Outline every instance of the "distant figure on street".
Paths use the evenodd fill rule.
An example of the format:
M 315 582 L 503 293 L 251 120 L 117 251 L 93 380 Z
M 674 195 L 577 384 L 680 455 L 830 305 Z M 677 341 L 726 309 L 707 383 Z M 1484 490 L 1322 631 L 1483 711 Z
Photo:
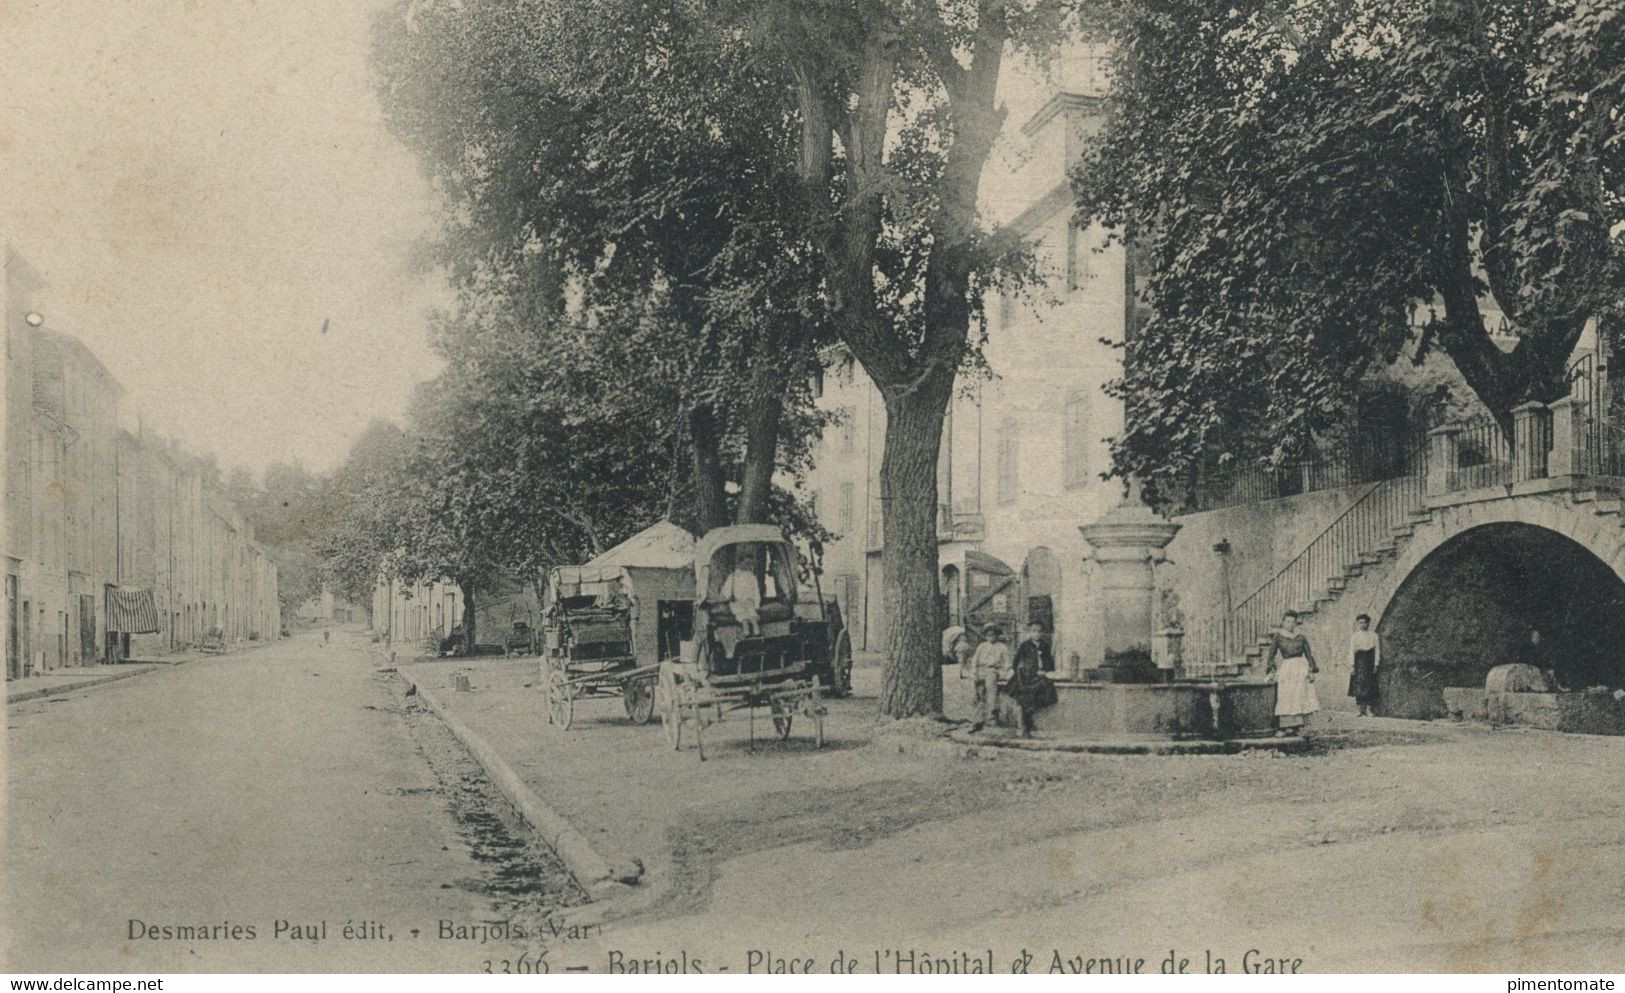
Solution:
M 944 630 L 942 638 L 942 659 L 945 664 L 957 664 L 961 666 L 960 677 L 967 677 L 968 663 L 973 652 L 968 634 L 962 626 L 952 625 Z
M 330 637 L 331 633 L 330 629 L 324 629 L 323 634 L 323 638 L 324 646 L 325 648 L 330 641 Z
M 1274 676 L 1277 689 L 1275 712 L 1279 725 L 1278 736 L 1282 737 L 1301 730 L 1309 715 L 1317 711 L 1320 706 L 1314 684 L 1314 676 L 1319 671 L 1307 638 L 1297 630 L 1298 612 L 1289 609 L 1284 613 L 1281 628 L 1271 633 L 1265 661 L 1267 673 Z
M 1347 693 L 1355 699 L 1360 716 L 1373 716 L 1379 694 L 1378 681 L 1378 668 L 1381 662 L 1380 637 L 1370 629 L 1371 617 L 1363 612 L 1355 620 L 1356 626 L 1350 641 L 1351 674 Z
M 995 624 L 990 624 L 984 631 L 984 640 L 977 648 L 972 659 L 976 719 L 971 728 L 972 733 L 981 731 L 991 719 L 996 708 L 999 685 L 1012 669 L 1012 659 L 1009 647 L 1003 640 L 1003 631 Z
M 760 584 L 753 566 L 752 558 L 748 552 L 742 552 L 736 559 L 735 568 L 725 581 L 721 592 L 723 599 L 729 603 L 731 612 L 742 628 L 742 635 L 747 637 L 759 635 L 761 631 L 759 610 L 761 601 Z
M 1036 622 L 1029 622 L 1024 629 L 1024 637 L 1015 655 L 1014 668 L 1008 691 L 1020 708 L 1022 736 L 1031 737 L 1035 729 L 1035 712 L 1056 703 L 1057 695 L 1054 685 L 1043 672 L 1047 669 L 1053 670 L 1053 659 L 1048 646 L 1044 643 L 1042 626 Z

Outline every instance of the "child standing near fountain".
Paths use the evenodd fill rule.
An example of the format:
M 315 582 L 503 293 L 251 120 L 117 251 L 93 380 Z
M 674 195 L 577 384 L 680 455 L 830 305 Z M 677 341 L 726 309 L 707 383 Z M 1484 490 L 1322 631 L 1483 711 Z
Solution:
M 1275 712 L 1279 724 L 1278 737 L 1300 732 L 1309 715 L 1317 711 L 1320 706 L 1314 684 L 1314 676 L 1319 671 L 1307 638 L 1297 630 L 1298 612 L 1289 609 L 1284 613 L 1281 628 L 1271 633 L 1266 655 L 1266 671 L 1274 676 L 1277 688 Z

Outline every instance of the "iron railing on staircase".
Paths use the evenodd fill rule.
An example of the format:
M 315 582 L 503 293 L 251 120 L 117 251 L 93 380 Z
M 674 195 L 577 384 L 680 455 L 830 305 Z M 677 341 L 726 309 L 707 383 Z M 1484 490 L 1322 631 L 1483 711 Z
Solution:
M 1283 568 L 1221 618 L 1193 623 L 1184 638 L 1184 668 L 1193 674 L 1221 672 L 1242 662 L 1248 650 L 1278 624 L 1287 609 L 1308 609 L 1330 598 L 1348 576 L 1379 560 L 1381 552 L 1393 549 L 1398 532 L 1425 508 L 1426 438 L 1413 443 L 1397 475 L 1373 484 Z

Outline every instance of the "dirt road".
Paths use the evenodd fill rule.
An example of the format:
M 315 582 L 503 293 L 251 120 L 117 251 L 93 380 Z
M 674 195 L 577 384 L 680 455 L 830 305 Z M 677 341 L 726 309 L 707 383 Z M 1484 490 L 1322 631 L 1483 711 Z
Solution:
M 494 921 L 541 920 L 552 906 L 581 899 L 555 863 L 509 834 L 481 773 L 432 717 L 406 711 L 399 684 L 374 671 L 379 664 L 358 633 L 339 633 L 328 647 L 311 634 L 236 656 L 201 661 L 60 698 L 19 704 L 8 709 L 5 874 L 6 968 L 24 972 L 87 972 L 288 970 L 483 971 L 490 946 L 479 943 L 477 925 Z M 440 921 L 454 921 L 469 937 L 441 938 Z

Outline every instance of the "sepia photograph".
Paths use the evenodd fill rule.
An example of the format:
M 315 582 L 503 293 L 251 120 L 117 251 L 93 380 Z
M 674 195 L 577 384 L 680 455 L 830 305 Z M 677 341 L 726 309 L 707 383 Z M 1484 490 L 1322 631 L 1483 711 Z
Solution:
M 1077 975 L 1471 974 L 1496 989 L 1614 989 L 1625 955 L 1625 390 L 1612 387 L 1613 355 L 1625 350 L 1625 0 L 0 0 L 0 553 L 7 723 L 0 754 L 0 967 L 16 990 L 165 990 L 202 974 L 275 975 Z

